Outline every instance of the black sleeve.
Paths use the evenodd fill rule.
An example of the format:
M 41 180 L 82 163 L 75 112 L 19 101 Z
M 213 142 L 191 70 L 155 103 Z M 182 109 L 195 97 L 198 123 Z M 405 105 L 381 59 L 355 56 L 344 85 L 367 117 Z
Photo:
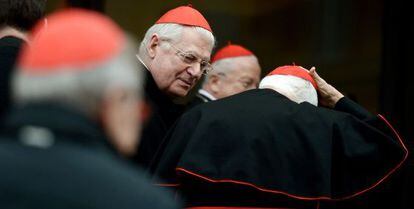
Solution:
M 332 135 L 332 174 L 331 178 L 332 184 L 332 190 L 336 197 L 342 197 L 346 196 L 350 197 L 362 193 L 375 187 L 382 182 L 397 169 L 400 167 L 407 157 L 407 151 L 401 139 L 388 122 L 380 116 L 373 117 L 368 123 L 363 121 L 356 120 L 352 117 L 346 116 L 334 124 Z M 363 112 L 357 117 L 361 117 Z M 361 191 L 356 193 L 354 191 Z
M 337 102 L 334 108 L 334 110 L 335 110 L 348 113 L 356 117 L 361 120 L 366 121 L 374 120 L 375 116 L 369 112 L 364 108 L 350 99 L 346 97 L 343 97 Z

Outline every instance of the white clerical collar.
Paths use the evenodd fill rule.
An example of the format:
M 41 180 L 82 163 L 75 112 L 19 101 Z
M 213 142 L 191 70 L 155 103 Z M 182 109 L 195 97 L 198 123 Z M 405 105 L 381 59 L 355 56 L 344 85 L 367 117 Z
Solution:
M 145 68 L 149 71 L 150 69 L 148 67 L 139 56 L 140 55 L 136 54 L 137 59 L 142 63 L 142 66 L 143 64 Z
M 204 96 L 211 100 L 216 100 L 216 98 L 208 92 L 207 91 L 203 89 L 199 89 L 198 92 L 199 94 Z
M 0 38 L 5 38 L 3 37 L 10 36 L 15 37 L 24 40 L 26 42 L 28 42 L 27 38 L 27 34 L 26 33 L 9 26 L 6 26 L 0 30 Z

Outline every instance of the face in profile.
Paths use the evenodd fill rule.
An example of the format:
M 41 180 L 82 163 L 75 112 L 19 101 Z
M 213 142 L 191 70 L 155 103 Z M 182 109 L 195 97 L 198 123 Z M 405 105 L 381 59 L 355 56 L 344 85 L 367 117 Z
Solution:
M 157 37 L 153 37 L 150 44 L 150 54 L 151 60 L 149 66 L 152 75 L 156 83 L 161 90 L 171 97 L 183 97 L 187 95 L 189 91 L 193 88 L 202 75 L 202 71 L 205 66 L 205 63 L 209 61 L 212 48 L 212 42 L 200 35 L 194 28 L 188 27 L 184 27 L 180 41 L 174 43 L 168 40 L 162 40 Z
M 243 92 L 248 90 L 257 88 L 260 78 L 261 70 L 256 58 L 251 57 L 240 57 L 236 58 L 232 58 L 232 62 L 225 66 L 230 69 L 224 71 L 216 73 L 216 78 L 211 85 L 214 85 L 214 96 L 218 99 L 226 97 Z
M 124 89 L 110 89 L 106 94 L 104 102 L 104 107 L 102 113 L 102 118 L 104 127 L 109 137 L 111 142 L 118 152 L 125 156 L 132 156 L 136 151 L 139 141 L 139 135 L 141 124 L 140 120 L 141 106 L 140 101 L 137 96 L 135 91 L 128 91 Z

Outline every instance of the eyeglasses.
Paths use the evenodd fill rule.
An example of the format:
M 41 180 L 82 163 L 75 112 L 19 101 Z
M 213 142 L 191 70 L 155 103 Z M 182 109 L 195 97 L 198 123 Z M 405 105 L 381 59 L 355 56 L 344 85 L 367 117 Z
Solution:
M 199 63 L 200 65 L 200 69 L 203 75 L 207 75 L 212 69 L 212 68 L 211 64 L 207 61 L 202 59 L 195 55 L 189 52 L 185 52 L 181 50 L 168 41 L 166 41 L 170 46 L 176 50 L 176 54 L 184 63 L 189 64 L 191 65 L 195 63 Z

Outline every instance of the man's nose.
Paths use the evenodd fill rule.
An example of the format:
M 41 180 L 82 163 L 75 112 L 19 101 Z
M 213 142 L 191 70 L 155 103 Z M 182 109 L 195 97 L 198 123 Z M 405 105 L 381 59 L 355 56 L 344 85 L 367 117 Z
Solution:
M 193 63 L 188 69 L 188 73 L 189 72 L 191 76 L 196 77 L 200 77 L 202 73 L 201 64 L 202 63 L 197 62 Z

